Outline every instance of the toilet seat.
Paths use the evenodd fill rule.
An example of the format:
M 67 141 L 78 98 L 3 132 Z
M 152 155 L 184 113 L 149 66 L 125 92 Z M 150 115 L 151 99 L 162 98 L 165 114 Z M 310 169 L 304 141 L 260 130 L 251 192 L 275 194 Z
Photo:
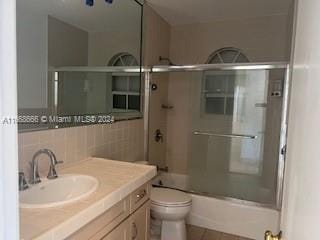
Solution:
M 151 193 L 151 203 L 158 206 L 171 207 L 181 207 L 190 206 L 192 201 L 190 196 L 187 194 L 183 192 L 176 190 L 169 189 L 165 188 L 152 188 Z
M 191 202 L 184 204 L 179 204 L 175 205 L 171 204 L 163 204 L 152 201 L 151 200 L 151 204 L 154 206 L 164 207 L 169 208 L 171 207 L 172 208 L 187 207 L 191 205 Z

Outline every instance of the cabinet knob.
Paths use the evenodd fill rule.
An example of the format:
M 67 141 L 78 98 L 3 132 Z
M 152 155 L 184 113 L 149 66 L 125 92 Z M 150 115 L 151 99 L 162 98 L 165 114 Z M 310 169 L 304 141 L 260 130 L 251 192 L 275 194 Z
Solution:
M 135 202 L 137 202 L 144 197 L 145 197 L 145 196 L 147 193 L 145 189 L 144 189 L 136 195 L 137 201 Z

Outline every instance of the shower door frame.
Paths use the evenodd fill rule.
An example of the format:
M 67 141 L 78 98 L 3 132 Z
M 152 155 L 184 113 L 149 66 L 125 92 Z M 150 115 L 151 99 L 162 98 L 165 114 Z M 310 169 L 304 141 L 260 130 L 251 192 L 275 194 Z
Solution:
M 274 205 L 248 201 L 229 197 L 217 196 L 211 196 L 216 198 L 234 202 L 248 205 L 252 205 L 280 210 L 282 205 L 283 187 L 285 164 L 287 137 L 288 115 L 290 80 L 290 64 L 286 62 L 263 62 L 261 63 L 252 63 L 230 64 L 202 64 L 194 65 L 172 66 L 153 66 L 149 68 L 148 67 L 143 69 L 145 82 L 144 87 L 144 117 L 144 160 L 149 162 L 149 127 L 150 115 L 149 117 L 150 109 L 150 95 L 152 79 L 152 74 L 157 73 L 191 72 L 200 72 L 208 70 L 261 70 L 284 69 L 285 71 L 283 90 L 283 95 L 281 119 L 280 142 L 279 141 L 277 178 L 276 195 L 276 204 Z M 206 194 L 191 191 L 190 193 L 195 194 L 204 195 Z

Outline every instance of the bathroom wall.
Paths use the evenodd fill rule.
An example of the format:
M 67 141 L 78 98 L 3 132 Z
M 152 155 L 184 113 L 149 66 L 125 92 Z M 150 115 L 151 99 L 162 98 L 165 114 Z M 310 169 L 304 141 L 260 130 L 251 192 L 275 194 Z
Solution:
M 109 62 L 113 56 L 119 53 L 126 52 L 132 54 L 139 62 L 140 58 L 140 36 L 139 29 L 134 28 L 129 25 L 126 31 L 117 31 L 117 29 L 107 31 L 103 32 L 89 32 L 89 49 L 88 47 L 89 56 L 88 63 L 89 61 L 89 66 L 108 66 Z
M 294 44 L 294 35 L 293 37 L 294 30 L 294 26 L 295 8 L 295 1 L 292 1 L 289 11 L 288 18 L 287 23 L 288 21 L 287 28 L 287 44 L 288 42 L 287 49 L 287 53 L 286 55 L 290 58 L 288 59 L 292 59 L 292 47 Z
M 17 7 L 18 15 L 17 13 L 18 57 L 18 107 L 19 114 L 24 116 L 29 115 L 44 115 L 48 114 L 48 106 L 52 106 L 53 96 L 53 86 L 52 75 L 48 71 L 48 67 L 73 66 L 86 66 L 88 63 L 88 33 L 76 27 L 66 23 L 51 16 L 46 13 L 25 5 L 26 2 L 18 1 Z M 69 103 L 65 104 L 65 108 L 76 106 L 81 109 L 86 101 L 86 97 L 82 95 L 71 99 Z M 75 86 L 69 81 L 73 86 L 69 86 L 66 82 L 65 88 L 74 90 Z M 83 81 L 77 81 L 79 89 L 83 89 Z M 24 125 L 20 128 L 29 129 L 35 126 Z
M 40 131 L 36 132 L 22 133 L 19 134 L 19 170 L 24 172 L 29 179 L 31 172 L 31 165 L 32 157 L 36 151 L 42 148 L 47 148 L 53 150 L 59 160 L 64 161 L 63 167 L 68 165 L 85 159 L 91 156 L 113 159 L 130 162 L 143 160 L 143 120 L 131 120 L 129 121 L 123 121 L 105 125 L 96 125 L 59 129 Z M 39 157 L 39 166 L 42 176 L 46 176 L 49 165 L 49 161 L 45 155 Z
M 45 109 L 47 106 L 46 90 L 47 92 L 47 82 L 42 80 L 47 78 L 47 15 L 38 11 L 39 10 L 28 7 L 27 1 L 18 0 L 17 3 L 17 61 L 18 87 L 19 96 L 18 97 L 18 104 L 19 108 Z
M 48 26 L 48 64 L 49 68 L 68 66 L 88 66 L 88 32 L 53 17 L 49 15 L 47 18 Z M 63 89 L 67 92 L 74 92 L 83 93 L 69 97 L 60 97 L 64 100 L 60 107 L 60 111 L 67 113 L 78 113 L 83 111 L 87 101 L 87 96 L 83 92 L 85 77 L 86 76 L 80 73 L 76 79 L 73 78 L 63 82 Z M 47 79 L 48 88 L 47 92 L 48 106 L 53 106 L 53 90 L 54 88 L 52 79 L 53 75 L 49 73 Z M 42 82 L 46 82 L 44 78 Z M 63 94 L 62 90 L 59 94 Z
M 62 21 L 51 16 L 48 16 L 48 65 L 51 67 L 74 66 L 84 66 L 88 65 L 88 43 L 89 39 L 88 32 L 69 24 Z
M 175 26 L 171 28 L 170 56 L 176 64 L 198 64 L 205 63 L 212 52 L 223 47 L 233 47 L 240 48 L 248 57 L 251 62 L 276 61 L 284 61 L 288 59 L 288 53 L 287 49 L 288 41 L 287 37 L 289 20 L 288 15 L 275 15 L 256 18 L 240 19 L 220 21 L 209 23 Z
M 168 104 L 167 98 L 168 96 L 168 74 L 153 74 L 152 77 L 151 82 L 157 85 L 157 91 L 151 91 L 150 102 L 149 136 L 149 154 L 148 158 L 150 163 L 164 167 L 166 164 L 165 160 L 167 143 L 167 111 L 160 106 L 163 104 Z M 146 66 L 165 64 L 159 62 L 159 56 L 165 57 L 169 57 L 170 27 L 170 25 L 162 18 L 149 6 L 145 4 L 145 32 L 144 61 Z M 163 142 L 156 142 L 154 139 L 154 134 L 157 129 L 160 129 L 164 137 Z
M 159 60 L 159 56 L 165 57 L 169 57 L 170 52 L 170 34 L 171 28 L 169 24 L 157 13 L 146 3 L 144 6 L 144 18 L 145 16 L 144 23 L 144 59 L 145 65 L 158 65 L 162 63 Z M 161 64 L 166 64 L 165 62 Z
M 111 59 L 117 54 L 125 52 L 133 55 L 139 63 L 140 59 L 140 36 L 141 38 L 140 30 L 133 24 L 135 26 L 126 26 L 126 30 L 124 32 L 123 26 L 120 32 L 117 28 L 113 29 L 107 29 L 103 32 L 89 32 L 88 57 L 88 66 L 108 66 Z M 86 77 L 90 80 L 89 85 L 90 91 L 87 92 L 86 96 L 87 100 L 86 101 L 87 109 L 91 110 L 88 112 L 102 112 L 98 109 L 106 109 L 106 111 L 112 109 L 112 78 L 111 74 L 105 75 L 106 74 L 92 73 Z M 104 99 L 100 98 L 104 97 Z
M 173 62 L 177 64 L 202 64 L 206 62 L 210 54 L 216 50 L 223 47 L 233 47 L 240 48 L 248 57 L 251 62 L 280 61 L 286 61 L 289 59 L 288 46 L 292 43 L 288 42 L 290 31 L 290 18 L 286 15 L 275 15 L 249 19 L 243 19 L 220 21 L 209 23 L 175 26 L 171 27 L 170 53 L 170 57 Z M 191 98 L 194 91 L 192 84 L 192 75 L 182 74 L 171 74 L 168 86 L 168 102 L 174 106 L 174 109 L 167 114 L 167 126 L 168 140 L 166 158 L 166 162 L 171 172 L 185 174 L 187 173 L 190 154 L 189 150 L 191 124 L 190 119 L 190 109 L 192 106 L 192 102 Z M 228 121 L 225 119 L 220 119 L 221 124 L 216 126 L 220 130 L 228 127 Z

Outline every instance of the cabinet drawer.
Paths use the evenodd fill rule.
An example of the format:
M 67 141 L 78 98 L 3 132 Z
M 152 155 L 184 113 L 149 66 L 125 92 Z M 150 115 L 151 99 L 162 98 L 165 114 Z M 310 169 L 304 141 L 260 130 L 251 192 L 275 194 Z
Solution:
M 121 201 L 114 206 L 113 207 L 85 226 L 66 239 L 71 240 L 100 240 L 104 236 L 110 232 L 120 223 L 129 216 L 130 212 L 130 198 L 128 197 Z
M 150 201 L 148 201 L 129 217 L 130 221 L 131 235 L 131 239 L 129 240 L 149 240 L 150 232 L 149 233 L 150 225 Z
M 131 240 L 131 232 L 129 219 L 128 219 L 122 223 L 110 233 L 101 239 L 102 240 Z
M 133 192 L 130 196 L 130 213 L 132 213 L 146 202 L 150 197 L 150 193 L 151 187 L 150 183 L 146 183 L 148 184 L 145 184 Z

